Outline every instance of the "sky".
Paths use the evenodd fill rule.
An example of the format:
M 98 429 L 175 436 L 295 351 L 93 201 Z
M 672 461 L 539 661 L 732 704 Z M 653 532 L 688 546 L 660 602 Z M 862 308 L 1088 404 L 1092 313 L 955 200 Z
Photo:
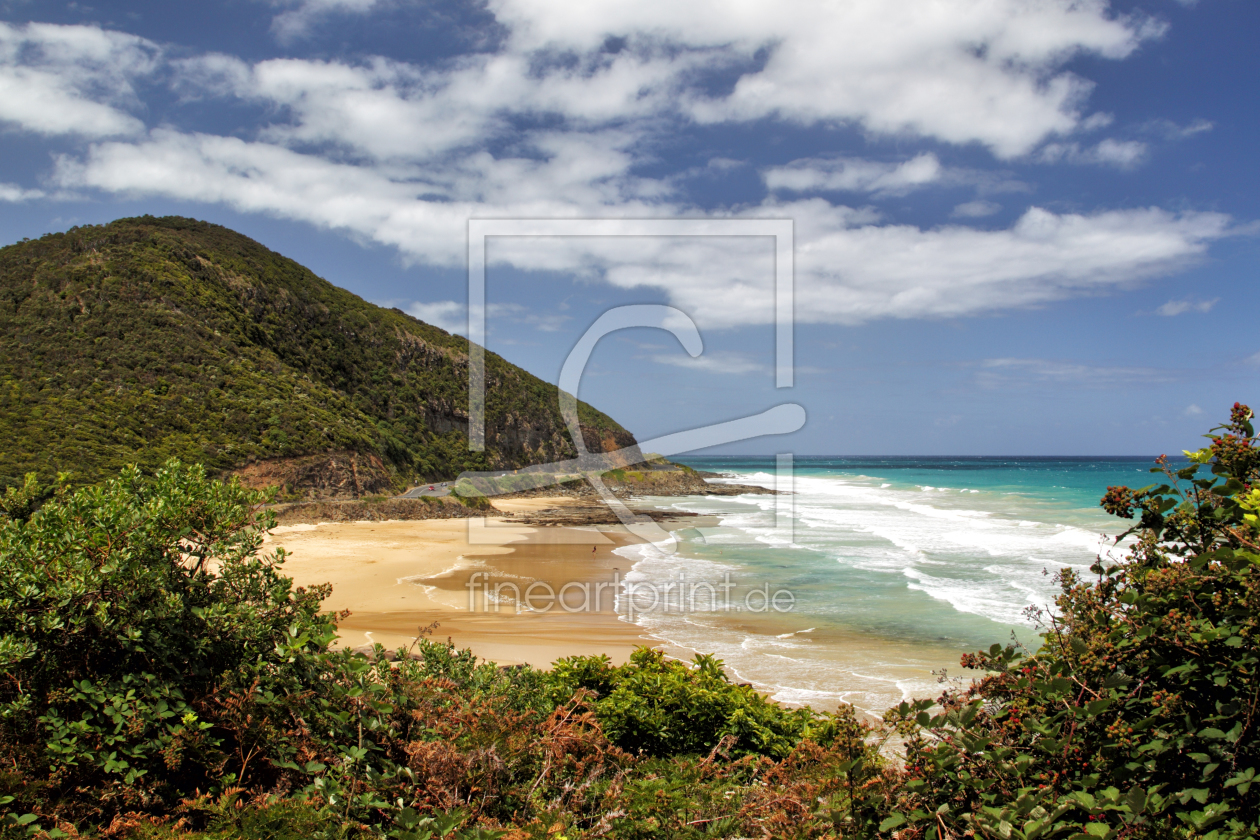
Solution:
M 773 219 L 793 222 L 794 384 L 775 387 L 774 239 L 746 236 L 585 236 L 491 237 L 486 248 L 487 347 L 553 383 L 573 346 L 604 311 L 627 304 L 665 304 L 700 331 L 704 351 L 694 357 L 666 330 L 640 326 L 601 339 L 581 379 L 580 395 L 644 439 L 799 404 L 809 418 L 798 432 L 729 444 L 705 454 L 1150 455 L 1196 447 L 1236 400 L 1260 405 L 1260 50 L 1260 5 L 1251 0 L 836 0 L 692 0 L 487 0 L 232 0 L 191 4 L 139 0 L 98 4 L 0 0 L 0 244 L 143 213 L 201 218 L 238 230 L 367 299 L 466 333 L 468 219 Z

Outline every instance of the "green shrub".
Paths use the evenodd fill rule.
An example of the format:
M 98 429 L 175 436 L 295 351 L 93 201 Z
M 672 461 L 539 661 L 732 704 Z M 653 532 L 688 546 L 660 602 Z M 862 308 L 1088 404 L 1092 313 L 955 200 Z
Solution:
M 184 818 L 213 835 L 296 837 L 318 812 L 330 815 L 325 837 L 360 834 L 422 840 L 429 822 L 412 807 L 425 802 L 407 765 L 406 744 L 423 737 L 428 721 L 413 714 L 453 686 L 472 698 L 480 691 L 510 697 L 531 721 L 551 712 L 531 670 L 511 675 L 443 645 L 422 641 L 419 659 L 394 668 L 380 650 L 371 658 L 330 647 L 336 636 L 335 617 L 319 612 L 327 587 L 296 589 L 279 571 L 284 551 L 261 552 L 263 534 L 272 521 L 260 494 L 206 478 L 203 469 L 171 462 L 149 478 L 133 467 L 100 487 L 79 489 L 47 503 L 27 520 L 11 519 L 0 525 L 0 749 L 6 760 L 0 776 L 0 802 L 22 821 L 0 823 L 0 830 L 23 832 L 58 819 L 83 831 L 117 822 L 142 826 L 149 817 L 169 818 L 191 797 L 208 796 L 211 804 L 247 791 L 231 809 L 196 808 Z M 270 802 L 266 797 L 279 792 L 292 800 Z
M 36 473 L 29 473 L 24 476 L 24 480 L 21 486 L 14 485 L 6 487 L 0 498 L 0 522 L 7 520 L 27 521 L 40 506 L 54 496 L 59 486 L 64 485 L 67 479 L 65 474 L 60 475 L 56 484 L 42 485 Z
M 101 487 L 84 489 L 47 503 L 26 521 L 11 520 L 0 525 L 0 655 L 5 677 L 0 686 L 0 738 L 26 776 L 57 788 L 97 787 L 104 797 L 173 797 L 178 789 L 207 784 L 223 739 L 199 716 L 198 701 L 225 685 L 224 675 L 280 668 L 275 646 L 295 629 L 331 636 L 332 621 L 318 615 L 321 592 L 296 590 L 277 570 L 283 552 L 260 556 L 263 524 L 253 512 L 261 497 L 237 486 L 207 480 L 201 468 L 171 463 L 147 480 L 134 467 Z
M 691 665 L 666 659 L 660 649 L 638 648 L 625 666 L 613 667 L 607 657 L 573 657 L 556 661 L 549 676 L 554 698 L 558 701 L 584 689 L 596 695 L 591 705 L 607 737 L 626 751 L 660 757 L 707 753 L 722 747 L 733 755 L 755 754 L 783 758 L 807 738 L 825 747 L 840 739 L 860 740 L 863 733 L 849 709 L 833 715 L 822 715 L 807 709 L 789 710 L 770 701 L 750 685 L 730 683 L 720 660 L 708 655 L 697 655 Z
M 906 797 L 888 827 L 909 823 L 931 839 L 939 828 L 1006 837 L 1244 838 L 1260 833 L 1260 736 L 1260 530 L 1247 518 L 1250 494 L 1260 481 L 1260 454 L 1248 407 L 1235 404 L 1230 420 L 1185 467 L 1175 469 L 1162 457 L 1153 471 L 1165 480 L 1140 490 L 1111 487 L 1101 503 L 1112 514 L 1140 520 L 1130 532 L 1138 538 L 1125 563 L 1095 565 L 1093 583 L 1063 571 L 1057 617 L 1050 618 L 1042 648 L 1032 657 L 1010 645 L 965 658 L 963 665 L 986 669 L 991 675 L 968 691 L 943 697 L 943 710 L 933 715 L 928 702 L 904 704 L 890 716 L 911 732 Z
M 492 510 L 493 506 L 489 498 L 478 489 L 471 480 L 463 478 L 450 488 L 449 493 L 450 498 L 469 508 L 476 510 Z

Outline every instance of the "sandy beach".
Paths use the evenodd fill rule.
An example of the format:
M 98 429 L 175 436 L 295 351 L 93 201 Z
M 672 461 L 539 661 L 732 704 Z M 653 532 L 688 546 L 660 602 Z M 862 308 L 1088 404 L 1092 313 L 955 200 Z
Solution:
M 267 542 L 290 552 L 283 569 L 300 587 L 330 583 L 334 589 L 324 605 L 328 610 L 352 612 L 341 624 L 342 644 L 355 647 L 379 642 L 391 650 L 410 645 L 420 629 L 438 623 L 430 638 L 448 638 L 491 662 L 545 666 L 560 657 L 603 653 L 620 664 L 638 645 L 652 643 L 637 625 L 621 620 L 613 611 L 612 592 L 627 563 L 611 550 L 633 538 L 619 526 L 539 527 L 488 516 L 485 520 L 450 519 L 409 521 L 327 523 L 276 527 Z M 497 499 L 494 506 L 505 513 L 555 508 L 572 502 L 564 498 Z M 563 591 L 564 605 L 553 599 Z
M 351 612 L 341 623 L 341 645 L 361 649 L 378 642 L 391 651 L 410 646 L 422 629 L 438 623 L 428 637 L 470 649 L 483 659 L 505 665 L 522 664 L 544 667 L 565 656 L 606 654 L 619 665 L 640 645 L 660 646 L 670 655 L 689 660 L 697 650 L 714 653 L 725 661 L 732 679 L 751 682 L 778 701 L 826 710 L 847 702 L 875 717 L 908 695 L 929 696 L 941 691 L 935 676 L 944 669 L 957 676 L 959 649 L 924 639 L 902 640 L 821 623 L 792 612 L 745 615 L 738 613 L 674 616 L 657 613 L 632 623 L 614 611 L 614 596 L 634 561 L 612 551 L 640 539 L 618 525 L 530 525 L 509 515 L 575 510 L 582 503 L 567 496 L 494 500 L 499 515 L 476 519 L 332 522 L 279 526 L 267 541 L 290 552 L 283 569 L 300 587 L 330 583 L 333 592 L 324 603 L 326 610 Z M 665 525 L 683 529 L 716 524 L 714 517 L 698 517 Z M 743 667 L 749 655 L 778 663 L 773 671 Z

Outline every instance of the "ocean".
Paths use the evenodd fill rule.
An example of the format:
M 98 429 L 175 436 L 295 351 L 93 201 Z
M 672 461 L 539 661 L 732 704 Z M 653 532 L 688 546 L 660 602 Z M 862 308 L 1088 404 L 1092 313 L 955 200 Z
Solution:
M 937 696 L 942 680 L 958 676 L 959 654 L 1014 640 L 1034 650 L 1040 638 L 1031 608 L 1053 609 L 1058 569 L 1071 567 L 1086 575 L 1100 553 L 1123 556 L 1113 539 L 1129 524 L 1108 516 L 1097 503 L 1109 485 L 1143 486 L 1154 482 L 1153 458 L 794 458 L 791 496 L 754 495 L 644 499 L 645 506 L 707 515 L 701 526 L 681 529 L 673 554 L 647 544 L 617 549 L 634 564 L 626 579 L 635 589 L 622 599 L 621 611 L 678 656 L 714 652 L 740 680 L 753 683 L 780 701 L 828 708 L 844 701 L 875 713 L 906 698 Z M 686 465 L 724 476 L 719 481 L 775 488 L 775 458 L 687 458 Z

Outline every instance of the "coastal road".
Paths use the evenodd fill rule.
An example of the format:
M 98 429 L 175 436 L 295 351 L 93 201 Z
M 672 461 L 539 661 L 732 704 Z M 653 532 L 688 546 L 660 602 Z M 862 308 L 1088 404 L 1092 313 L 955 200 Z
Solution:
M 397 498 L 404 499 L 415 499 L 425 497 L 439 497 L 449 495 L 450 491 L 449 482 L 422 485 L 411 489 Z
M 433 482 L 435 483 L 421 485 L 410 489 L 396 498 L 405 499 L 415 499 L 425 497 L 439 497 L 449 495 L 452 482 Z M 514 473 L 509 470 L 500 470 L 486 474 L 493 477 L 505 476 Z

